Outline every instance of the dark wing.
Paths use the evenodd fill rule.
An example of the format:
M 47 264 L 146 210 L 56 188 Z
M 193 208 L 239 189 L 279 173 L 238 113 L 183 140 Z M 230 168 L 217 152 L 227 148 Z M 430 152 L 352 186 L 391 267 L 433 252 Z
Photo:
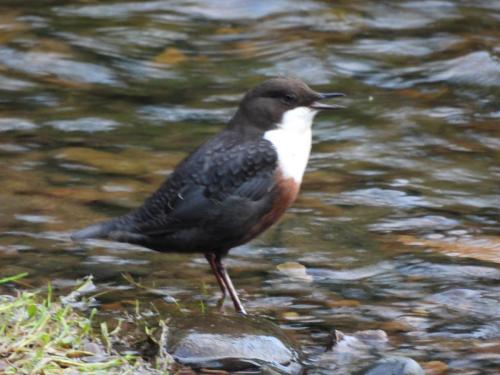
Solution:
M 240 134 L 233 131 L 224 131 L 208 141 L 182 162 L 160 188 L 137 210 L 122 219 L 133 226 L 133 232 L 148 236 L 164 236 L 180 230 L 210 224 L 210 220 L 216 220 L 218 213 L 230 204 L 236 206 L 261 200 L 274 186 L 274 173 L 277 163 L 277 154 L 271 143 L 259 137 L 246 139 Z

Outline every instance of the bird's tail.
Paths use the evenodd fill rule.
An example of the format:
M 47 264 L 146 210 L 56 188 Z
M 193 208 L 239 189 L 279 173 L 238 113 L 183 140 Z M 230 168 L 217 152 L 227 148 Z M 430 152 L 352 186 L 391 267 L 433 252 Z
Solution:
M 108 238 L 110 233 L 115 230 L 116 230 L 117 224 L 115 220 L 111 220 L 95 224 L 94 224 L 80 230 L 73 232 L 71 236 L 71 239 L 76 241 L 80 240 L 89 239 L 104 239 Z

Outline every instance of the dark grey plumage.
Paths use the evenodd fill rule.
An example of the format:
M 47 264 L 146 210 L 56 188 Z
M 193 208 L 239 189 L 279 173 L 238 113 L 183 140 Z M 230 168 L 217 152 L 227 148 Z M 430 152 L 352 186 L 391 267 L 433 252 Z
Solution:
M 138 209 L 124 216 L 88 227 L 73 234 L 73 239 L 101 238 L 141 245 L 158 251 L 199 252 L 214 252 L 222 253 L 248 240 L 246 234 L 259 218 L 270 210 L 272 201 L 277 155 L 270 142 L 254 134 L 246 135 L 231 129 L 227 129 L 206 142 L 182 162 L 156 192 Z

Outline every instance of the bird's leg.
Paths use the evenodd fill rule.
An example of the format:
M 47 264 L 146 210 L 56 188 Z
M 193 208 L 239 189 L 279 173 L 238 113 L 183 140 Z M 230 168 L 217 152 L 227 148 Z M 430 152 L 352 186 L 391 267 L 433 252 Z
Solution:
M 240 300 L 231 280 L 224 266 L 221 261 L 221 257 L 216 255 L 215 259 L 215 263 L 219 274 L 222 278 L 227 289 L 230 295 L 234 305 L 236 311 L 244 315 L 247 314 Z
M 226 295 L 226 288 L 225 283 L 223 277 L 219 272 L 216 261 L 216 257 L 215 253 L 206 253 L 205 256 L 210 265 L 210 266 L 219 286 L 221 290 L 222 294 L 221 302 L 225 299 Z

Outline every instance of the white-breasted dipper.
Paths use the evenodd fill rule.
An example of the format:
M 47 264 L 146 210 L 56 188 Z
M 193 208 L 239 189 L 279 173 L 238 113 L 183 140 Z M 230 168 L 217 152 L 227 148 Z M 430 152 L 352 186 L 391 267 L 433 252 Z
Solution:
M 129 214 L 90 226 L 74 233 L 72 239 L 77 240 L 95 238 L 135 244 L 162 252 L 203 253 L 210 264 L 224 297 L 228 290 L 237 312 L 246 313 L 229 276 L 221 260 L 232 248 L 248 242 L 274 224 L 296 199 L 311 150 L 311 127 L 314 116 L 321 110 L 334 110 L 344 107 L 320 103 L 322 99 L 344 96 L 339 93 L 317 93 L 300 80 L 289 78 L 274 78 L 266 81 L 247 92 L 242 100 L 236 113 L 226 128 L 200 146 L 180 163 L 155 193 L 145 201 L 143 205 Z

